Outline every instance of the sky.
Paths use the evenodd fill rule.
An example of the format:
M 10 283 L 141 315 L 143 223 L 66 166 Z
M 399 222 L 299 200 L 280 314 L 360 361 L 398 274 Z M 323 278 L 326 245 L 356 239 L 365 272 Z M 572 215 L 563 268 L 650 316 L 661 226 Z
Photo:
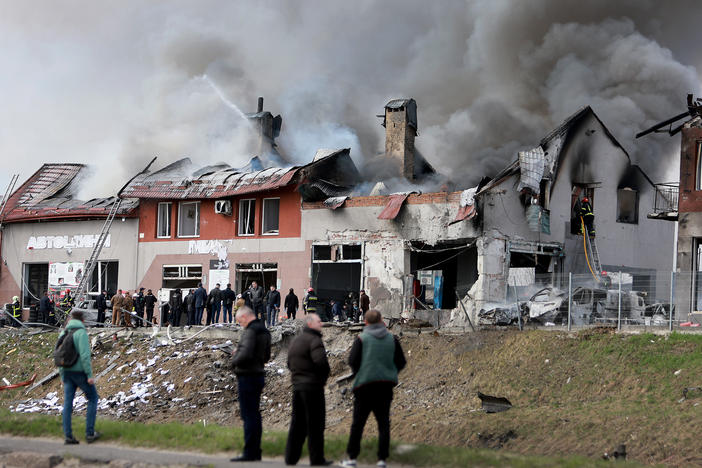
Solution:
M 310 162 L 317 148 L 348 148 L 359 167 L 383 150 L 383 130 L 377 117 L 389 99 L 412 96 L 418 103 L 419 134 L 415 145 L 436 169 L 465 185 L 494 173 L 516 157 L 517 150 L 534 147 L 547 132 L 583 106 L 590 105 L 632 156 L 657 182 L 676 180 L 679 138 L 662 134 L 635 141 L 635 132 L 685 110 L 686 93 L 700 94 L 701 55 L 696 52 L 701 34 L 695 22 L 702 16 L 702 2 L 637 0 L 533 0 L 444 0 L 433 2 L 410 0 L 309 1 L 123 1 L 119 2 L 0 0 L 0 159 L 0 188 L 3 193 L 13 172 L 25 180 L 45 162 L 79 162 L 91 165 L 92 174 L 80 196 L 86 198 L 111 195 L 156 155 L 158 168 L 186 156 L 201 164 L 225 162 L 233 166 L 244 165 L 250 157 L 251 131 L 240 113 L 255 111 L 257 96 L 265 96 L 265 109 L 284 117 L 278 145 L 296 163 Z

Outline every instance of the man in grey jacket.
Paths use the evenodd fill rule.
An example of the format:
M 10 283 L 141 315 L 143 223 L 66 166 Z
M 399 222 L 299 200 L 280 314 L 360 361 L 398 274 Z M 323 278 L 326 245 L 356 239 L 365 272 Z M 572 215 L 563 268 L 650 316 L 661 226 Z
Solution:
M 251 309 L 244 306 L 237 311 L 236 318 L 237 323 L 244 329 L 239 339 L 236 349 L 233 353 L 230 364 L 236 374 L 238 383 L 238 397 L 244 432 L 244 447 L 242 455 L 230 460 L 234 462 L 241 462 L 261 460 L 262 421 L 260 411 L 260 399 L 264 384 L 264 365 L 270 359 L 271 351 L 271 336 L 264 324 L 258 320 Z

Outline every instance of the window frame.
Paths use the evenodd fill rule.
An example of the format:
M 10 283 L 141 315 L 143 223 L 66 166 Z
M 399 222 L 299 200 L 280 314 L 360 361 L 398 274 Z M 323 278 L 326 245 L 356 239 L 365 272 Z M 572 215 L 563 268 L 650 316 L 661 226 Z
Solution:
M 172 202 L 159 202 L 157 206 L 157 221 L 156 226 L 157 230 L 156 234 L 156 238 L 163 239 L 172 238 Z M 159 234 L 160 233 L 161 221 L 160 211 L 162 205 L 167 206 L 167 235 L 164 236 Z
M 248 198 L 246 199 L 240 199 L 238 204 L 237 221 L 237 236 L 246 237 L 256 236 L 256 231 L 255 229 L 256 225 L 255 221 L 256 215 L 255 211 L 256 209 L 256 198 Z M 253 202 L 253 221 L 251 224 L 252 233 L 246 233 L 242 232 L 243 227 L 242 216 L 242 205 L 245 201 L 250 207 L 250 203 Z M 248 212 L 251 213 L 251 211 Z
M 261 234 L 268 236 L 275 236 L 280 234 L 280 197 L 270 197 L 268 198 L 263 198 L 262 201 L 261 229 Z M 274 231 L 265 231 L 266 209 L 266 201 L 271 200 L 278 200 L 278 228 Z
M 617 195 L 616 218 L 616 222 L 623 224 L 639 224 L 639 194 L 638 190 L 632 189 L 627 187 L 625 188 L 617 189 Z M 633 208 L 634 212 L 633 221 L 622 220 L 620 206 L 620 194 L 623 192 L 634 192 L 634 206 Z
M 177 238 L 195 238 L 200 237 L 200 213 L 201 201 L 183 201 L 178 203 L 178 217 Z M 181 232 L 181 226 L 182 212 L 184 205 L 196 204 L 195 235 L 183 235 Z
M 702 191 L 702 140 L 696 140 L 695 143 L 696 160 L 695 177 L 695 191 Z

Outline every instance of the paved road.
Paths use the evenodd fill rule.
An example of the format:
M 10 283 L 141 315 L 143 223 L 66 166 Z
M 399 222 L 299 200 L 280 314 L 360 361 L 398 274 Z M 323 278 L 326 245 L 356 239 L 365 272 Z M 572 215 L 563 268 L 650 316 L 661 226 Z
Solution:
M 149 449 L 125 447 L 99 442 L 89 445 L 83 442 L 79 445 L 65 446 L 61 439 L 37 438 L 26 438 L 1 436 L 0 441 L 0 454 L 12 452 L 31 452 L 44 454 L 65 455 L 69 454 L 84 460 L 92 460 L 102 462 L 109 462 L 115 460 L 123 460 L 160 465 L 181 465 L 185 464 L 199 466 L 251 468 L 276 468 L 286 466 L 282 459 L 267 459 L 260 462 L 250 463 L 229 463 L 229 458 L 237 454 L 204 455 L 196 453 L 165 451 Z M 307 460 L 303 458 L 301 466 L 308 466 Z

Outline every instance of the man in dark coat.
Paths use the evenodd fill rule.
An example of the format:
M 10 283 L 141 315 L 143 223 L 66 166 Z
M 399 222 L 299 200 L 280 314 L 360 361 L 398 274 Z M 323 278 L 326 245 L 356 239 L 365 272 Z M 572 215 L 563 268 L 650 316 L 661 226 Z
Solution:
M 349 364 L 355 376 L 353 387 L 354 397 L 354 404 L 351 429 L 347 448 L 348 460 L 343 461 L 341 466 L 356 466 L 355 460 L 360 452 L 363 429 L 369 415 L 372 411 L 378 424 L 378 465 L 383 467 L 389 454 L 390 438 L 390 407 L 393 396 L 393 388 L 398 384 L 398 374 L 407 364 L 398 338 L 389 333 L 378 310 L 372 309 L 365 314 L 365 329 L 355 340 L 349 356 Z
M 144 327 L 143 317 L 144 318 L 144 288 L 142 287 L 134 297 L 133 300 L 134 300 L 135 318 L 135 327 Z
M 236 295 L 231 288 L 231 284 L 227 284 L 226 289 L 222 293 L 222 303 L 223 323 L 232 323 L 233 319 L 232 314 L 232 310 L 234 303 L 236 299 Z
M 360 310 L 362 315 L 364 316 L 367 311 L 368 313 L 368 311 L 370 307 L 370 301 L 369 297 L 366 293 L 364 289 L 360 291 L 359 304 Z
M 208 296 L 208 308 L 207 325 L 219 322 L 219 316 L 221 308 L 222 296 L 220 286 L 218 282 L 215 287 L 211 290 Z
M 188 293 L 184 299 L 184 308 L 187 313 L 187 324 L 189 327 L 193 325 L 195 321 L 195 299 L 194 290 L 190 289 Z
M 299 301 L 298 297 L 294 293 L 293 288 L 289 288 L 289 294 L 285 297 L 284 307 L 286 311 L 287 318 L 295 319 L 297 311 L 299 307 Z
M 98 326 L 104 326 L 105 316 L 105 312 L 107 308 L 107 291 L 103 291 L 96 299 L 97 317 Z
M 271 285 L 269 291 L 266 295 L 265 300 L 266 301 L 267 317 L 266 321 L 268 327 L 276 325 L 277 319 L 279 312 L 281 299 L 280 294 L 274 285 Z
M 197 288 L 195 292 L 195 309 L 196 313 L 195 320 L 195 325 L 202 325 L 202 319 L 204 308 L 207 302 L 207 291 L 203 288 L 202 283 L 199 283 Z
M 264 299 L 264 292 L 262 287 L 258 285 L 257 281 L 253 281 L 249 289 L 249 297 L 251 301 L 252 307 L 257 318 L 265 321 L 265 315 L 263 303 Z
M 236 374 L 238 383 L 238 397 L 244 429 L 244 447 L 242 456 L 230 460 L 234 462 L 256 461 L 261 459 L 261 449 L 262 423 L 260 409 L 260 398 L 265 382 L 264 378 L 265 374 L 264 365 L 270 359 L 271 349 L 271 336 L 262 321 L 257 319 L 253 311 L 247 307 L 242 307 L 237 311 L 236 318 L 238 324 L 244 329 L 232 357 L 230 364 Z
M 291 377 L 293 388 L 292 413 L 285 453 L 285 465 L 295 465 L 299 460 L 305 438 L 307 437 L 310 465 L 329 465 L 324 456 L 325 402 L 324 387 L 330 373 L 330 369 L 322 339 L 322 322 L 317 314 L 308 314 L 305 318 L 306 325 L 302 333 L 295 338 L 289 347 L 287 365 L 291 372 Z
M 39 306 L 40 319 L 41 323 L 49 324 L 49 316 L 53 309 L 53 305 L 51 300 L 48 295 L 48 291 L 45 291 L 43 297 L 40 299 Z
M 146 318 L 148 321 L 153 323 L 153 317 L 155 305 L 157 301 L 156 297 L 153 294 L 151 289 L 148 289 L 146 294 L 144 297 L 144 305 L 146 313 Z
M 182 290 L 178 288 L 171 292 L 169 301 L 170 311 L 170 317 L 169 322 L 175 327 L 180 326 L 180 318 L 182 311 L 183 300 L 182 299 Z

